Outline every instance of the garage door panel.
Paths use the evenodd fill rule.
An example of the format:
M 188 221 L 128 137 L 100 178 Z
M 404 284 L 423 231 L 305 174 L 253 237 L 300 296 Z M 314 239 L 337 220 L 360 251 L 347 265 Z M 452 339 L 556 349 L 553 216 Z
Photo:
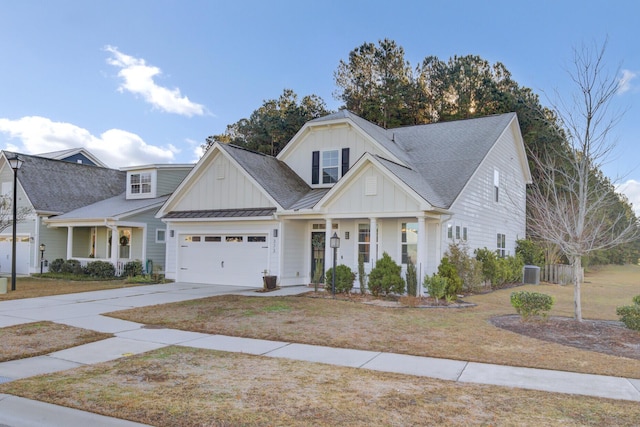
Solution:
M 268 247 L 266 235 L 250 234 L 252 235 L 234 234 L 232 235 L 187 235 L 181 236 L 181 241 L 179 259 L 179 275 L 178 280 L 188 282 L 261 287 L 262 283 L 262 274 L 267 267 L 268 257 Z

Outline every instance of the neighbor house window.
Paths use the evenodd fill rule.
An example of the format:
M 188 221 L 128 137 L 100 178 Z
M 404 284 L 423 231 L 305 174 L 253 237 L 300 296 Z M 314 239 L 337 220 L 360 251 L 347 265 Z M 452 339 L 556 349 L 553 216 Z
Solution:
M 500 174 L 498 170 L 494 170 L 494 200 L 495 202 L 499 202 L 500 192 Z
M 497 255 L 502 258 L 506 256 L 506 236 L 507 235 L 498 233 L 497 236 Z
M 449 239 L 453 239 L 453 226 L 450 224 L 448 224 L 447 227 L 447 238 Z
M 408 264 L 410 260 L 415 265 L 417 261 L 417 252 L 418 230 L 418 223 L 402 223 L 401 228 L 401 241 L 402 246 L 401 250 L 402 258 L 402 264 Z
M 363 258 L 363 262 L 368 263 L 370 260 L 370 224 L 358 224 L 358 259 Z
M 468 231 L 467 227 L 463 227 L 463 231 L 462 238 L 464 241 L 467 241 L 468 237 Z
M 166 230 L 164 229 L 156 229 L 156 243 L 165 243 L 166 241 Z
M 131 194 L 147 194 L 151 193 L 151 173 L 146 172 L 144 173 L 139 173 L 131 174 L 130 179 L 130 188 Z

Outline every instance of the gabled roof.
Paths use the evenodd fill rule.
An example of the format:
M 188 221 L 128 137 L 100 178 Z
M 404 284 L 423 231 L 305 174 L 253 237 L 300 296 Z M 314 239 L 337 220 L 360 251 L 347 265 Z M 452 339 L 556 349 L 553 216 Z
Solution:
M 135 214 L 149 210 L 153 208 L 158 208 L 168 199 L 168 195 L 155 198 L 143 199 L 126 199 L 126 192 L 120 193 L 120 195 L 96 202 L 90 205 L 82 207 L 50 219 L 48 222 L 59 222 L 87 220 L 87 221 L 96 220 L 120 220 Z
M 231 156 L 282 208 L 288 209 L 308 193 L 312 190 L 288 165 L 274 157 L 252 151 L 232 145 L 224 144 L 220 144 L 219 147 Z
M 98 159 L 98 158 L 85 148 L 80 147 L 78 148 L 74 148 L 52 152 L 38 154 L 38 156 L 52 159 L 61 160 L 65 160 L 73 156 L 80 154 L 84 156 L 90 160 L 96 165 L 102 167 L 109 167 Z
M 81 164 L 17 153 L 24 161 L 23 165 L 18 171 L 18 180 L 36 212 L 52 214 L 60 214 L 121 194 L 126 184 L 126 173 L 117 170 Z M 11 152 L 3 151 L 5 156 Z

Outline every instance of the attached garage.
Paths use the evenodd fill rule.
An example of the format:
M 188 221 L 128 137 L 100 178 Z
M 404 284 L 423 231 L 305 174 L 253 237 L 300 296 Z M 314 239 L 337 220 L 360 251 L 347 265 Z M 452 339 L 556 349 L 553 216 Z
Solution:
M 31 245 L 28 237 L 22 237 L 18 236 L 16 243 L 16 274 L 21 275 L 27 275 L 31 272 L 29 270 L 30 252 Z M 9 237 L 0 237 L 0 273 L 12 273 L 12 239 Z
M 215 284 L 237 286 L 246 286 L 261 287 L 264 271 L 268 269 L 268 261 L 269 251 L 267 234 L 180 234 L 179 239 L 177 280 L 183 282 Z

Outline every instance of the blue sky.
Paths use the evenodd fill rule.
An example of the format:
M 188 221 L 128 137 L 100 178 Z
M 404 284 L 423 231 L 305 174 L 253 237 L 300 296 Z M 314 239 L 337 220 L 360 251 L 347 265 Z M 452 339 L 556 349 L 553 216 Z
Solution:
M 566 71 L 571 65 L 572 47 L 609 39 L 606 58 L 613 72 L 619 66 L 625 83 L 613 106 L 627 111 L 614 132 L 619 145 L 604 172 L 612 179 L 620 178 L 621 189 L 640 209 L 640 49 L 639 1 L 576 1 L 430 1 L 325 0 L 318 1 L 92 0 L 0 0 L 0 83 L 0 148 L 34 154 L 84 146 L 112 167 L 157 163 L 192 163 L 201 155 L 199 148 L 207 136 L 224 132 L 226 125 L 248 116 L 267 99 L 277 98 L 286 87 L 300 95 L 319 94 L 333 110 L 342 104 L 332 96 L 336 88 L 332 77 L 340 60 L 361 44 L 390 37 L 405 49 L 406 59 L 415 65 L 430 54 L 445 60 L 454 55 L 477 54 L 492 63 L 502 62 L 520 85 L 532 88 L 548 104 L 546 96 L 568 95 L 573 87 Z

